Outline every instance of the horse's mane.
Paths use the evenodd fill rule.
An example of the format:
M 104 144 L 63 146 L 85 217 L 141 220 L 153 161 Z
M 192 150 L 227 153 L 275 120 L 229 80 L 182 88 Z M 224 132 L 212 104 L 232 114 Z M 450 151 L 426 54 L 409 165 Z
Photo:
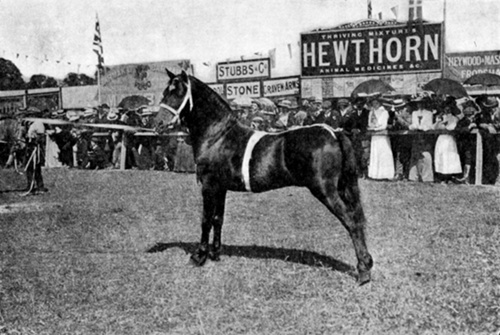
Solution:
M 224 112 L 228 117 L 232 119 L 236 119 L 235 113 L 233 113 L 231 108 L 227 101 L 226 101 L 218 94 L 207 85 L 200 80 L 193 76 L 189 76 L 189 78 L 194 85 L 200 92 L 201 96 L 218 111 Z

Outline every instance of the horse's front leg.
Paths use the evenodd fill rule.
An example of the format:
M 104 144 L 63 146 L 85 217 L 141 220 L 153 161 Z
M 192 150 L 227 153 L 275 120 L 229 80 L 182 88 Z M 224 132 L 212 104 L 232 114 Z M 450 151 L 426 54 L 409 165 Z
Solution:
M 217 188 L 212 185 L 208 185 L 204 183 L 202 187 L 203 209 L 201 229 L 202 228 L 201 240 L 198 249 L 191 257 L 192 262 L 196 265 L 200 266 L 204 265 L 209 255 L 209 238 L 211 229 L 215 224 L 214 241 L 214 245 L 217 236 L 217 249 L 220 254 L 220 234 L 224 210 L 225 196 L 226 192 L 221 193 Z
M 215 202 L 214 209 L 213 223 L 214 231 L 213 240 L 213 244 L 212 248 L 209 253 L 210 258 L 215 261 L 220 261 L 221 243 L 221 234 L 224 216 L 225 208 L 226 190 L 222 190 L 216 193 L 213 200 Z

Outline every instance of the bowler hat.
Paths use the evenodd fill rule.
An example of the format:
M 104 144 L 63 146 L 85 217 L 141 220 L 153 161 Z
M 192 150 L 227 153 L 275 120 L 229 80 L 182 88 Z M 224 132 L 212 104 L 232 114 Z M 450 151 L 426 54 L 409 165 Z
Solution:
M 346 106 L 350 104 L 349 100 L 345 99 L 346 98 L 342 98 L 338 100 L 337 105 L 340 106 Z

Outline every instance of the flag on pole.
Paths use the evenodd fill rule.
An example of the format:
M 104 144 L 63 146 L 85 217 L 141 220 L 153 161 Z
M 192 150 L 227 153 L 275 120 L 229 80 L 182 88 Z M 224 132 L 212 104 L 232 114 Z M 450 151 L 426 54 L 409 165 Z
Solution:
M 99 21 L 97 14 L 96 15 L 96 20 L 94 36 L 93 45 L 93 51 L 97 54 L 98 62 L 98 67 L 101 69 L 104 63 L 103 52 L 102 40 Z
M 415 21 L 422 20 L 422 0 L 409 0 L 409 8 L 408 21 Z
M 369 7 L 367 7 L 368 13 L 368 19 L 371 19 L 372 17 L 372 4 L 371 0 L 367 0 L 368 2 L 367 6 Z
M 416 20 L 419 24 L 418 26 L 419 30 L 419 33 L 422 34 L 423 32 L 423 25 L 422 4 L 423 0 L 409 0 L 408 24 L 411 27 Z

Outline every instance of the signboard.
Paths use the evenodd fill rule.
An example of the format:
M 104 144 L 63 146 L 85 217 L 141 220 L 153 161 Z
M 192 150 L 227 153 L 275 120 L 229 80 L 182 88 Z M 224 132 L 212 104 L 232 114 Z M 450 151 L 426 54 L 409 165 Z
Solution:
M 360 24 L 357 28 L 335 29 L 301 34 L 301 71 L 303 76 L 350 76 L 354 75 L 404 73 L 441 70 L 443 45 L 442 36 L 442 23 L 424 23 L 411 26 L 399 24 L 395 25 L 366 27 Z
M 492 73 L 500 75 L 500 51 L 485 51 L 483 52 L 475 52 L 457 53 L 445 54 L 445 60 L 444 77 L 447 78 L 462 82 L 475 74 L 482 73 Z
M 269 58 L 265 59 L 243 61 L 220 63 L 217 64 L 216 69 L 217 81 L 226 81 L 247 79 L 264 78 L 270 78 L 270 65 Z
M 225 95 L 224 84 L 208 84 L 209 87 L 221 96 L 224 97 Z
M 125 97 L 133 95 L 144 96 L 149 99 L 151 105 L 159 104 L 164 90 L 169 80 L 165 68 L 176 74 L 181 72 L 183 69 L 188 68 L 188 74 L 193 74 L 189 65 L 189 60 L 176 60 L 169 61 L 135 64 L 128 64 L 106 67 L 105 75 L 101 77 L 101 93 L 102 99 L 101 103 L 106 103 L 115 108 Z
M 287 78 L 280 78 L 269 80 L 263 81 L 263 92 L 265 97 L 269 97 L 289 95 L 295 95 L 299 94 L 300 88 L 300 82 L 299 77 L 289 77 Z
M 227 83 L 226 86 L 226 99 L 232 99 L 240 96 L 257 97 L 261 97 L 261 88 L 260 81 L 253 81 L 251 82 Z

